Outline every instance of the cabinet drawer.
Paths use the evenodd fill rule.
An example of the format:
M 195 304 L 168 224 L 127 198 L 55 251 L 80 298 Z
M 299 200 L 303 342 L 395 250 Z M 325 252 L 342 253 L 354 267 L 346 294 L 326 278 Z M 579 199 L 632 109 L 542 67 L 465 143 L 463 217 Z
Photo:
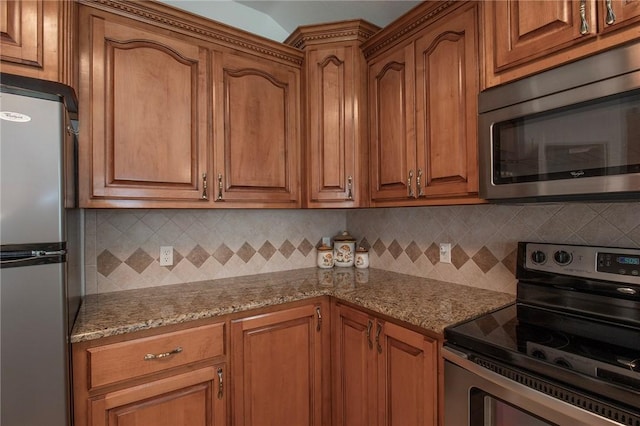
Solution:
M 120 343 L 116 343 L 87 349 L 89 372 L 89 389 L 93 388 L 191 363 L 225 354 L 224 335 L 224 323 L 209 325 Z

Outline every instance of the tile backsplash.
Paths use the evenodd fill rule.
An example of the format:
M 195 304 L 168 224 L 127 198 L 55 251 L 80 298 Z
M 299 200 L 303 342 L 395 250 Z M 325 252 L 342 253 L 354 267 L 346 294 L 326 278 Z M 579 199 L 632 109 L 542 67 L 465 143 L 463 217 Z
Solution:
M 322 236 L 332 236 L 346 228 L 361 244 L 369 248 L 371 267 L 478 287 L 515 293 L 515 254 L 517 242 L 523 240 L 632 247 L 640 247 L 640 203 L 555 203 L 549 204 L 457 206 L 347 210 L 86 210 L 85 261 L 87 293 L 97 293 L 316 266 L 316 247 Z M 159 266 L 159 246 L 174 246 L 174 265 Z M 452 264 L 439 263 L 439 243 L 451 243 Z

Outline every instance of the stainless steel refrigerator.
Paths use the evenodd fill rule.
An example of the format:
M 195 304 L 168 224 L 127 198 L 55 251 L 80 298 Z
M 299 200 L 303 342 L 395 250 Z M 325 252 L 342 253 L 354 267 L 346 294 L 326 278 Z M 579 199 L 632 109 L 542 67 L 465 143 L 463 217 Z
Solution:
M 60 84 L 0 73 L 0 362 L 0 426 L 63 426 L 72 424 L 69 336 L 82 295 L 82 211 L 76 207 L 75 138 L 77 104 L 73 90 Z

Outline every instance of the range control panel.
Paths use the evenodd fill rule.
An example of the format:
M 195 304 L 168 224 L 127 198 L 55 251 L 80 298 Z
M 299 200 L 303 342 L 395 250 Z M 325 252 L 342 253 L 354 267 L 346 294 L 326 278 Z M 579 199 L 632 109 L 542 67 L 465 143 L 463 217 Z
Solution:
M 544 243 L 526 243 L 526 261 L 525 265 L 527 269 L 580 277 L 640 285 L 640 249 L 600 247 L 592 246 L 554 244 Z

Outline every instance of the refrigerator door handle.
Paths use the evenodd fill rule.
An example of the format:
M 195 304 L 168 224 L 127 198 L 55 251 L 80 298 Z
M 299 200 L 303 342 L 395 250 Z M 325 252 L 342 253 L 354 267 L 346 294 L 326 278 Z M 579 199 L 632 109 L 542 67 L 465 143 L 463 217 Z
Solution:
M 66 250 L 61 250 L 48 251 L 44 250 L 33 250 L 11 251 L 0 252 L 0 265 L 5 266 L 14 266 L 14 264 L 42 260 L 52 259 L 57 259 L 66 255 Z

